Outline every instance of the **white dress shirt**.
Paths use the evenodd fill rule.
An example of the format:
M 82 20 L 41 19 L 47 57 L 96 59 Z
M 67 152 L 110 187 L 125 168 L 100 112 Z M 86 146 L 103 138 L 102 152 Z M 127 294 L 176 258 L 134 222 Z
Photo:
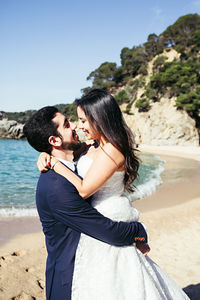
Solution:
M 57 158 L 57 159 L 69 168 L 73 171 L 75 171 L 75 167 L 74 162 L 61 159 L 62 158 Z

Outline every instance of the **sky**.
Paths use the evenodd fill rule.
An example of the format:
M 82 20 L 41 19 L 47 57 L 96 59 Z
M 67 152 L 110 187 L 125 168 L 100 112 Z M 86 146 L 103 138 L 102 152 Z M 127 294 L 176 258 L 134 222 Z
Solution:
M 72 103 L 74 99 L 81 96 L 81 89 L 91 85 L 91 81 L 86 80 L 87 76 L 104 62 L 115 62 L 120 66 L 120 53 L 122 48 L 137 46 L 146 42 L 148 35 L 154 32 L 158 35 L 175 22 L 179 17 L 189 13 L 200 13 L 200 0 L 193 1 L 185 0 L 152 1 L 116 0 L 53 0 L 0 0 L 0 111 L 24 111 L 30 109 L 38 109 L 44 106 L 65 103 Z

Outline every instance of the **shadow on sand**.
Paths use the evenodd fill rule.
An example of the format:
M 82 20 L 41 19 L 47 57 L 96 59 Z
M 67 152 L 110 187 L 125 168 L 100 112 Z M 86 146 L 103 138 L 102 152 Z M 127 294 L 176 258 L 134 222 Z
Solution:
M 183 289 L 184 291 L 188 296 L 191 300 L 200 300 L 200 282 L 199 284 L 193 285 L 189 285 Z

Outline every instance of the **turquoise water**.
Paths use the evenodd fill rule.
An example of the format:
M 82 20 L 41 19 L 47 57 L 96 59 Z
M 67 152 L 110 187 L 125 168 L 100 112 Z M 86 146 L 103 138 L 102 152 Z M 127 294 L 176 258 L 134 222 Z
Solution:
M 31 148 L 26 141 L 9 140 L 5 139 L 0 139 L 0 154 L 1 158 L 0 179 L 0 215 L 17 215 L 18 213 L 22 215 L 34 215 L 35 209 L 35 192 L 38 176 L 39 178 L 39 172 L 36 167 L 38 152 Z
M 36 164 L 39 153 L 29 146 L 28 142 L 21 140 L 16 140 L 0 139 L 0 155 L 1 159 L 0 176 L 0 216 L 30 216 L 37 215 L 35 204 L 35 191 L 39 174 Z M 159 157 L 148 154 L 139 155 L 142 160 L 142 164 L 139 171 L 139 179 L 135 183 L 137 190 L 131 197 L 132 199 L 141 198 L 154 192 L 156 188 L 162 181 L 160 175 L 163 170 L 162 161 Z

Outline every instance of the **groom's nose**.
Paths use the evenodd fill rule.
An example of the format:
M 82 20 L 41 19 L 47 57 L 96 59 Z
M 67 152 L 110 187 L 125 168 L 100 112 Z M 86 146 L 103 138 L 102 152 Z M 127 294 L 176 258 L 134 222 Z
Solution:
M 70 127 L 73 131 L 74 130 L 78 127 L 77 126 L 74 122 L 69 121 L 70 125 Z

